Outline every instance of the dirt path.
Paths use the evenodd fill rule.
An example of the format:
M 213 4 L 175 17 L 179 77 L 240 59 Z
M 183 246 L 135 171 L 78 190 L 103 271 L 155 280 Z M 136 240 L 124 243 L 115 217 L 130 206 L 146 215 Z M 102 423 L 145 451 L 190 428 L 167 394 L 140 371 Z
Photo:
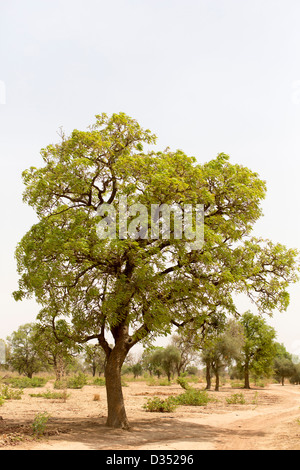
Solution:
M 163 414 L 145 412 L 142 407 L 145 399 L 155 395 L 163 397 L 183 391 L 176 384 L 169 387 L 150 387 L 143 383 L 131 383 L 124 391 L 128 417 L 132 425 L 131 432 L 106 428 L 105 424 L 106 408 L 105 391 L 101 387 L 101 402 L 94 402 L 92 398 L 95 391 L 99 392 L 99 388 L 87 386 L 82 390 L 71 391 L 71 396 L 66 403 L 30 398 L 28 391 L 22 400 L 8 402 L 1 409 L 0 434 L 1 438 L 1 423 L 13 424 L 17 418 L 19 422 L 28 423 L 29 418 L 34 416 L 37 411 L 46 410 L 51 414 L 50 425 L 53 434 L 41 441 L 26 441 L 13 445 L 6 445 L 0 449 L 31 450 L 185 450 L 266 450 L 277 449 L 300 450 L 300 386 L 284 385 L 270 385 L 266 389 L 243 391 L 246 401 L 246 405 L 228 405 L 225 398 L 241 390 L 225 388 L 218 392 L 209 392 L 216 400 L 205 407 L 180 407 L 173 413 Z

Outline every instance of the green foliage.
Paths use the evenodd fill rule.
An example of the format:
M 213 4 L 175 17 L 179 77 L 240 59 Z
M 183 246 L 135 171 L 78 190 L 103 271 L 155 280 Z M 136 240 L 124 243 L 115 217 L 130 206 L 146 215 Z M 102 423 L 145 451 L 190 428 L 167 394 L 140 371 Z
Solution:
M 34 394 L 30 394 L 31 397 L 39 398 L 52 399 L 60 399 L 65 400 L 70 396 L 65 392 L 67 391 L 59 392 L 54 392 L 50 390 L 47 390 L 46 392 Z
M 29 168 L 22 173 L 25 187 L 23 199 L 35 210 L 38 220 L 21 240 L 16 249 L 19 286 L 13 297 L 18 301 L 33 296 L 44 307 L 39 314 L 39 321 L 51 324 L 59 333 L 58 320 L 69 318 L 62 326 L 64 343 L 70 339 L 79 344 L 96 338 L 107 353 L 108 362 L 114 361 L 115 355 L 108 353 L 115 347 L 126 352 L 138 342 L 169 334 L 174 325 L 190 326 L 196 331 L 201 331 L 217 314 L 224 315 L 237 312 L 234 301 L 236 292 L 248 295 L 260 311 L 286 310 L 289 302 L 288 285 L 297 280 L 296 251 L 277 244 L 250 236 L 254 223 L 262 216 L 261 204 L 266 192 L 266 185 L 255 172 L 241 165 L 230 163 L 228 155 L 222 153 L 212 160 L 201 164 L 181 150 L 143 151 L 144 146 L 155 144 L 156 138 L 148 129 L 144 130 L 135 120 L 123 113 L 109 115 L 97 115 L 95 124 L 86 131 L 74 130 L 69 136 L 63 135 L 60 143 L 48 145 L 41 150 L 42 166 Z M 116 212 L 124 194 L 128 205 L 141 204 L 151 213 L 151 205 L 164 203 L 169 205 L 202 204 L 205 208 L 204 230 L 206 244 L 200 249 L 191 250 L 185 239 L 177 239 L 172 231 L 169 239 L 158 237 L 123 238 L 119 233 L 120 220 L 116 221 L 116 238 L 103 240 L 97 236 L 97 227 L 102 218 L 96 211 L 101 204 L 108 203 Z M 162 365 L 169 378 L 173 371 L 166 361 Z M 107 333 L 112 333 L 115 345 L 110 346 Z M 112 367 L 120 367 L 116 360 Z
M 203 390 L 192 389 L 188 389 L 185 393 L 181 394 L 176 397 L 176 403 L 180 405 L 201 406 L 206 406 L 210 400 L 210 398 L 208 395 L 207 391 Z
M 294 371 L 292 375 L 289 379 L 292 384 L 296 384 L 299 385 L 300 383 L 300 364 L 298 363 L 296 364 L 294 364 Z
M 32 388 L 43 387 L 46 383 L 47 381 L 48 380 L 42 377 L 35 377 L 31 378 L 25 377 L 12 377 L 10 378 L 4 379 L 3 382 L 7 383 L 12 386 L 10 387 L 23 389 L 26 388 Z
M 187 390 L 191 388 L 186 378 L 181 376 L 177 377 L 177 382 L 183 389 Z
M 67 388 L 74 389 L 81 389 L 83 386 L 87 384 L 87 377 L 86 375 L 82 373 L 78 373 L 78 374 L 74 376 L 67 379 Z
M 66 389 L 67 387 L 67 381 L 66 379 L 62 379 L 60 380 L 56 380 L 53 385 L 54 389 L 60 389 L 58 390 Z
M 266 376 L 270 375 L 273 369 L 273 363 L 276 353 L 275 339 L 276 335 L 274 328 L 270 327 L 263 318 L 250 312 L 246 312 L 242 317 L 240 321 L 243 328 L 245 341 L 241 351 L 241 354 L 237 362 L 237 365 L 241 372 L 246 373 L 245 376 L 248 377 L 250 372 L 251 372 L 257 376 L 265 375 Z M 249 385 L 245 383 L 246 388 Z
M 245 404 L 246 402 L 245 398 L 243 393 L 241 392 L 242 393 L 237 393 L 233 394 L 229 397 L 226 398 L 226 402 L 229 404 Z
M 142 375 L 143 369 L 142 370 L 142 365 L 143 364 L 138 363 L 134 364 L 131 368 L 131 369 L 134 375 L 134 378 L 138 378 L 137 377 Z
M 99 377 L 93 379 L 93 384 L 99 386 L 105 386 L 105 378 Z
M 18 400 L 21 399 L 23 392 L 22 390 L 15 390 L 11 388 L 7 385 L 4 385 L 0 386 L 0 399 L 6 400 L 10 400 L 10 399 L 14 400 Z
M 165 398 L 167 399 L 162 399 L 158 397 L 154 397 L 149 399 L 148 398 L 147 403 L 142 407 L 147 410 L 145 411 L 156 412 L 171 412 L 175 411 L 176 407 L 176 402 L 173 397 Z
M 9 365 L 20 374 L 24 374 L 28 377 L 31 378 L 33 374 L 38 372 L 43 369 L 43 364 L 36 347 L 35 338 L 36 329 L 34 323 L 28 323 L 20 326 L 16 332 L 15 330 L 8 339 L 9 349 L 10 351 L 8 361 Z
M 32 424 L 32 429 L 35 436 L 38 437 L 43 436 L 41 435 L 45 434 L 46 428 L 46 426 L 50 417 L 50 415 L 48 413 L 44 412 L 43 413 L 39 413 L 36 415 Z
M 296 366 L 293 362 L 292 355 L 287 352 L 283 344 L 275 343 L 276 351 L 276 355 L 274 359 L 274 375 L 276 380 L 284 385 L 285 378 L 290 378 L 294 376 L 295 378 L 296 370 Z

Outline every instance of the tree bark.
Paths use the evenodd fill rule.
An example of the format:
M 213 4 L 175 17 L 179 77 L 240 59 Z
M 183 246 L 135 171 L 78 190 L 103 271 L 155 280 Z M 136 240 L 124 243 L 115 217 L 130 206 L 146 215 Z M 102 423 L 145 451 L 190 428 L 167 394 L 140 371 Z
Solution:
M 129 429 L 129 423 L 126 414 L 123 395 L 121 381 L 121 368 L 124 360 L 114 347 L 108 359 L 105 371 L 105 375 L 107 398 L 108 412 L 106 426 L 117 428 Z
M 215 391 L 219 391 L 219 384 L 220 382 L 219 377 L 219 373 L 217 368 L 214 372 L 215 372 L 216 383 L 215 384 Z
M 105 377 L 107 397 L 107 402 L 108 412 L 106 425 L 110 427 L 126 429 L 130 428 L 125 409 L 124 401 L 121 382 L 121 368 L 131 346 L 131 340 L 128 334 L 128 327 L 120 325 L 118 327 L 114 328 L 113 335 L 115 339 L 115 345 L 113 349 L 109 348 L 106 348 L 106 355 L 107 359 L 105 369 Z
M 208 360 L 206 363 L 206 390 L 210 390 L 211 388 L 211 372 L 210 368 L 211 369 L 210 363 Z
M 244 375 L 244 388 L 246 389 L 250 389 L 249 372 L 249 368 L 247 363 L 245 364 Z

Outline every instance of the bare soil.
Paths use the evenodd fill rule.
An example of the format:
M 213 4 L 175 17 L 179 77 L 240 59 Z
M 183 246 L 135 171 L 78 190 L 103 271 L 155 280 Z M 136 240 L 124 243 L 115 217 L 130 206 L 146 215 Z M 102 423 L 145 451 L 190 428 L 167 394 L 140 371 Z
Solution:
M 87 385 L 80 390 L 68 390 L 69 397 L 66 401 L 32 397 L 31 393 L 41 393 L 54 387 L 50 381 L 45 387 L 36 389 L 25 389 L 21 400 L 8 400 L 0 409 L 0 450 L 138 450 L 142 449 L 155 450 L 300 450 L 300 386 L 271 384 L 263 388 L 253 388 L 249 390 L 234 389 L 230 387 L 222 387 L 219 392 L 212 391 L 208 392 L 213 401 L 206 406 L 181 406 L 171 413 L 159 413 L 147 412 L 143 407 L 147 398 L 155 396 L 164 398 L 184 392 L 178 384 L 167 386 L 150 386 L 140 381 L 130 383 L 123 389 L 127 413 L 132 427 L 129 431 L 112 429 L 105 426 L 106 416 L 106 396 L 105 387 Z M 46 411 L 50 416 L 44 437 L 37 439 L 32 434 L 32 423 L 36 415 Z M 225 397 L 230 397 L 235 393 L 243 393 L 246 404 L 228 404 Z M 100 401 L 93 401 L 96 394 L 100 395 Z M 203 389 L 203 384 L 195 384 L 195 388 Z

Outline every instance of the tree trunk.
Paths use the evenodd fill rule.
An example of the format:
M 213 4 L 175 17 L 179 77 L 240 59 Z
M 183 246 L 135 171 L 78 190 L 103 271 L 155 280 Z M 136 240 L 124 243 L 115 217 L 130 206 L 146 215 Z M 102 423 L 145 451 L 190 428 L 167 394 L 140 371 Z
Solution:
M 206 390 L 210 390 L 211 388 L 211 379 L 210 364 L 208 360 L 206 363 Z
M 62 381 L 65 375 L 65 366 L 63 358 L 60 354 L 58 354 L 54 361 L 54 366 L 56 377 L 56 381 Z
M 219 382 L 220 384 L 219 377 L 219 373 L 217 368 L 215 371 L 216 382 L 215 385 L 215 391 L 219 391 Z
M 128 351 L 126 349 L 125 345 L 122 341 L 121 344 L 117 344 L 111 351 L 107 359 L 105 370 L 105 375 L 107 398 L 108 413 L 106 425 L 110 427 L 118 428 L 129 429 L 129 423 L 126 414 L 124 403 L 121 381 L 121 368 Z
M 249 368 L 247 363 L 245 364 L 244 375 L 244 388 L 246 389 L 250 389 L 249 372 Z

